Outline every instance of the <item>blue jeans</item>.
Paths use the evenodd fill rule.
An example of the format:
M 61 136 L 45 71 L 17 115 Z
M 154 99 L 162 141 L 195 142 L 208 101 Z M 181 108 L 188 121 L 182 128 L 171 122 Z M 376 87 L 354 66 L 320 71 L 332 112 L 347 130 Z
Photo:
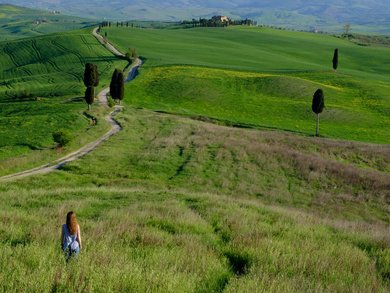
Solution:
M 65 249 L 64 252 L 66 260 L 67 263 L 73 256 L 76 260 L 77 258 L 77 257 L 80 251 L 80 249 L 78 246 L 77 248 L 73 250 L 69 247 Z

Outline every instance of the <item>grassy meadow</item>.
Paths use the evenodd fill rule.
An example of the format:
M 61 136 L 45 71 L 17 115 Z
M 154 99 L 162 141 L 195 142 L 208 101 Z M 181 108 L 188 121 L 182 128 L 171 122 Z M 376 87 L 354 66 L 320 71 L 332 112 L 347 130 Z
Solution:
M 52 173 L 0 183 L 0 291 L 9 292 L 366 292 L 388 292 L 390 288 L 390 193 L 389 102 L 388 49 L 363 47 L 329 36 L 251 28 L 207 29 L 153 29 L 109 28 L 107 37 L 123 51 L 135 47 L 145 62 L 137 78 L 126 86 L 124 107 L 117 117 L 123 129 L 92 152 Z M 1 42 L 0 99 L 0 176 L 51 160 L 95 138 L 108 127 L 101 119 L 109 109 L 93 107 L 92 114 L 99 118 L 98 126 L 90 127 L 84 112 L 82 73 L 86 62 L 97 63 L 101 76 L 100 88 L 107 85 L 114 67 L 123 68 L 127 63 L 117 60 L 85 30 Z M 60 248 L 60 229 L 69 210 L 76 212 L 81 229 L 83 248 L 77 260 L 66 264 Z M 327 108 L 321 116 L 320 128 L 321 138 L 312 137 L 314 118 L 311 112 L 311 96 L 318 86 L 325 90 Z M 64 150 L 54 149 L 50 133 L 59 127 L 65 127 L 74 134 L 74 142 Z M 337 45 L 340 51 L 340 68 L 336 74 L 330 70 L 333 50 Z M 27 91 L 32 94 L 27 98 L 19 94 Z
M 28 178 L 12 183 L 3 183 L 0 187 L 0 199 L 3 203 L 0 209 L 0 283 L 3 291 L 56 292 L 72 291 L 190 292 L 346 292 L 386 292 L 390 289 L 389 188 L 389 149 L 383 146 L 358 143 L 345 143 L 323 139 L 307 138 L 281 132 L 235 129 L 187 119 L 182 117 L 126 108 L 118 119 L 125 129 L 92 153 L 49 175 Z M 76 210 L 82 231 L 84 247 L 77 261 L 66 266 L 60 251 L 59 232 L 68 210 Z
M 100 75 L 100 84 L 97 90 L 107 85 L 113 71 L 115 67 L 124 68 L 127 63 L 117 59 L 95 40 L 88 29 L 86 30 L 55 34 L 10 41 L 0 42 L 0 59 L 1 63 L 0 76 L 1 87 L 0 92 L 0 133 L 1 137 L 0 146 L 0 175 L 3 175 L 46 163 L 50 160 L 63 155 L 68 151 L 76 149 L 95 138 L 108 129 L 103 118 L 105 111 L 94 107 L 91 114 L 98 117 L 101 122 L 95 127 L 90 127 L 90 117 L 82 113 L 87 109 L 83 99 L 85 88 L 83 82 L 83 76 L 85 63 L 90 62 L 97 64 Z M 51 133 L 62 128 L 70 130 L 73 134 L 74 139 L 72 144 L 66 149 L 59 152 L 55 149 Z
M 90 20 L 84 19 L 77 17 L 55 14 L 51 12 L 26 8 L 7 4 L 0 4 L 0 43 L 1 41 L 38 36 L 53 33 L 79 29 L 90 26 L 91 26 L 95 23 Z
M 314 129 L 314 115 L 311 111 L 312 95 L 317 88 L 324 88 L 326 109 L 321 116 L 320 134 L 326 137 L 380 143 L 390 143 L 390 133 L 384 130 L 390 128 L 389 87 L 389 54 L 389 48 L 363 47 L 331 36 L 273 30 L 262 28 L 190 29 L 167 29 L 163 30 L 120 28 L 107 29 L 109 40 L 124 50 L 128 47 L 135 47 L 140 55 L 145 58 L 145 63 L 140 72 L 141 76 L 137 81 L 128 85 L 127 98 L 131 105 L 165 112 L 196 116 L 203 116 L 235 125 L 281 129 L 308 135 L 312 134 Z M 334 48 L 339 48 L 340 54 L 339 69 L 337 73 L 333 72 L 331 65 Z

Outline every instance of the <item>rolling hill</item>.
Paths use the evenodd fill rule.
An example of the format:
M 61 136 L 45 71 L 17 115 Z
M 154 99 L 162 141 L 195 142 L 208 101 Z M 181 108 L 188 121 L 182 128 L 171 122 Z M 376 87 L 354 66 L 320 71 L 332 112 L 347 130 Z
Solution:
M 29 37 L 38 36 L 46 34 L 71 30 L 79 29 L 84 27 L 88 27 L 94 24 L 94 21 L 82 18 L 70 16 L 66 16 L 47 11 L 19 7 L 12 5 L 6 5 L 0 4 L 0 41 Z
M 52 133 L 59 129 L 68 129 L 74 134 L 74 141 L 66 151 L 74 150 L 81 144 L 93 140 L 109 127 L 103 122 L 96 127 L 90 128 L 88 117 L 84 116 L 83 112 L 86 108 L 83 99 L 85 88 L 82 80 L 85 63 L 92 62 L 98 65 L 101 80 L 100 86 L 106 86 L 115 66 L 124 67 L 127 63 L 123 61 L 119 61 L 102 46 L 97 41 L 91 34 L 91 29 L 86 30 L 52 34 L 31 38 L 25 38 L 0 42 L 0 60 L 2 65 L 0 69 L 0 136 L 0 174 L 5 174 L 29 167 L 41 165 L 51 159 L 62 156 L 62 152 L 56 152 L 53 148 L 53 142 Z M 96 110 L 94 115 L 101 117 L 103 113 Z
M 0 291 L 11 292 L 191 292 L 390 292 L 390 158 L 389 135 L 389 48 L 364 47 L 330 36 L 266 29 L 238 27 L 225 29 L 151 29 L 113 28 L 102 30 L 108 33 L 108 40 L 123 50 L 135 47 L 145 62 L 135 81 L 127 85 L 122 110 L 116 117 L 123 130 L 80 159 L 67 164 L 52 173 L 0 183 Z M 99 136 L 107 126 L 101 117 L 110 109 L 94 106 L 91 114 L 99 117 L 97 126 L 88 125 L 88 120 L 84 115 L 82 74 L 85 62 L 97 63 L 101 77 L 100 87 L 107 86 L 114 67 L 123 68 L 127 63 L 116 59 L 92 37 L 90 28 L 29 38 L 0 42 L 0 175 L 47 162 Z M 66 263 L 60 245 L 60 229 L 69 210 L 75 211 L 81 228 L 83 247 L 77 259 Z M 315 119 L 310 111 L 311 94 L 319 86 L 326 90 L 326 106 L 318 138 L 307 133 Z M 65 149 L 53 147 L 51 132 L 60 127 L 73 131 L 74 141 Z M 333 48 L 340 48 L 340 66 L 337 72 L 330 70 Z
M 326 96 L 326 109 L 322 115 L 322 135 L 329 137 L 380 143 L 390 143 L 389 133 L 382 130 L 390 128 L 389 87 L 389 67 L 383 65 L 390 62 L 389 48 L 363 47 L 332 36 L 292 32 L 261 28 L 232 27 L 225 29 L 204 28 L 198 29 L 167 29 L 161 30 L 122 28 L 105 28 L 110 40 L 124 50 L 134 46 L 145 61 L 140 78 L 128 86 L 127 100 L 134 106 L 172 113 L 178 113 L 194 117 L 203 116 L 225 123 L 247 127 L 261 127 L 282 129 L 308 135 L 312 134 L 313 120 L 311 109 L 311 98 L 317 88 L 323 88 Z M 334 48 L 340 48 L 340 66 L 337 73 L 333 72 L 331 62 Z

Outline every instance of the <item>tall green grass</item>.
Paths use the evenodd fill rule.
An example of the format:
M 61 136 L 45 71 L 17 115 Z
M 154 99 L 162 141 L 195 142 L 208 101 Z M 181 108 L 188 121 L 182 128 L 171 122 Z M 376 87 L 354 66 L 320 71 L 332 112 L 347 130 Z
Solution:
M 0 209 L 0 248 L 1 288 L 5 291 L 65 291 L 208 292 L 288 291 L 295 292 L 311 291 L 324 292 L 367 291 L 386 292 L 389 288 L 389 240 L 387 232 L 389 223 L 385 169 L 389 170 L 388 147 L 311 139 L 288 134 L 234 129 L 146 111 L 126 109 L 119 119 L 124 129 L 92 154 L 68 165 L 53 174 L 25 179 L 0 185 L 0 200 L 4 203 Z M 76 211 L 82 231 L 84 247 L 77 261 L 66 264 L 60 251 L 59 232 L 68 210 Z M 355 155 L 365 159 L 356 162 Z
M 270 127 L 289 128 L 288 118 L 307 117 L 280 105 L 284 103 L 297 110 L 306 103 L 306 96 L 317 86 L 325 87 L 330 94 L 329 107 L 339 109 L 340 116 L 332 116 L 353 132 L 357 129 L 350 121 L 351 117 L 364 120 L 378 141 L 386 139 L 375 126 L 379 123 L 387 123 L 386 76 L 379 82 L 369 79 L 380 71 L 368 75 L 368 84 L 361 85 L 360 69 L 336 74 L 311 69 L 294 72 L 279 69 L 262 73 L 247 67 L 238 68 L 225 56 L 220 57 L 227 64 L 218 65 L 218 59 L 199 64 L 223 69 L 181 66 L 152 67 L 154 61 L 137 48 L 139 53 L 147 58 L 144 69 L 133 85 L 127 87 L 126 106 L 117 118 L 124 129 L 90 154 L 63 167 L 54 173 L 0 184 L 0 287 L 2 291 L 55 292 L 81 291 L 178 292 L 330 292 L 388 292 L 390 287 L 389 191 L 390 153 L 389 146 L 310 137 L 294 133 L 228 127 L 137 108 L 142 107 L 190 115 L 198 119 L 225 124 L 252 124 L 259 126 L 269 119 Z M 83 104 L 71 100 L 47 98 L 40 101 L 19 102 L 3 96 L 3 103 L 19 103 L 16 111 L 11 105 L 4 111 L 25 129 L 35 129 L 19 121 L 25 113 L 37 112 L 37 123 L 51 121 L 50 127 L 65 122 L 77 129 L 80 122 L 72 111 Z M 60 229 L 69 210 L 76 211 L 82 231 L 83 249 L 77 261 L 66 264 L 60 249 Z M 83 63 L 75 52 L 58 63 L 71 73 L 73 67 Z M 179 51 L 167 64 L 173 65 L 178 59 L 195 60 Z M 58 122 L 51 120 L 56 109 L 57 100 L 62 111 Z M 193 30 L 202 33 L 230 32 L 228 30 Z M 67 40 L 77 43 L 82 39 L 72 33 Z M 347 135 L 341 127 L 341 132 L 325 133 L 330 136 Z M 83 87 L 69 80 L 68 85 L 75 84 L 75 93 Z M 146 43 L 149 30 L 140 30 Z M 8 141 L 15 145 L 18 139 L 9 135 Z M 38 71 L 40 58 L 32 56 Z M 259 106 L 267 102 L 269 113 Z M 332 123 L 332 119 L 324 114 L 325 122 Z M 109 72 L 103 78 L 102 85 L 108 81 Z M 50 142 L 42 138 L 30 142 Z M 56 93 L 56 87 L 49 87 L 49 92 Z M 163 58 L 157 47 L 155 56 Z M 74 45 L 64 40 L 63 47 Z M 266 62 L 270 68 L 275 59 Z M 37 84 L 37 92 L 45 90 Z M 153 65 L 163 65 L 162 59 Z M 230 67 L 241 71 L 226 70 Z

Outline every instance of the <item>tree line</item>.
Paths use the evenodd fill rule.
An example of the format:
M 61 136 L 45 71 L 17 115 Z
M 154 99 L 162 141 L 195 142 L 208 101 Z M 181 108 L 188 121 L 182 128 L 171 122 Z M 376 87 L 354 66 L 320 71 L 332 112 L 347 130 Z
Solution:
M 134 23 L 131 23 L 128 21 L 125 22 L 121 21 L 120 22 L 118 21 L 114 23 L 110 21 L 104 21 L 99 24 L 99 29 L 105 27 L 110 27 L 114 26 L 115 23 L 116 27 L 134 27 Z
M 240 20 L 233 20 L 229 18 L 226 20 L 222 21 L 219 17 L 215 16 L 209 19 L 203 18 L 188 20 L 181 21 L 181 25 L 189 27 L 224 27 L 238 25 L 255 26 L 257 25 L 257 21 L 252 20 L 247 18 L 248 19 Z

